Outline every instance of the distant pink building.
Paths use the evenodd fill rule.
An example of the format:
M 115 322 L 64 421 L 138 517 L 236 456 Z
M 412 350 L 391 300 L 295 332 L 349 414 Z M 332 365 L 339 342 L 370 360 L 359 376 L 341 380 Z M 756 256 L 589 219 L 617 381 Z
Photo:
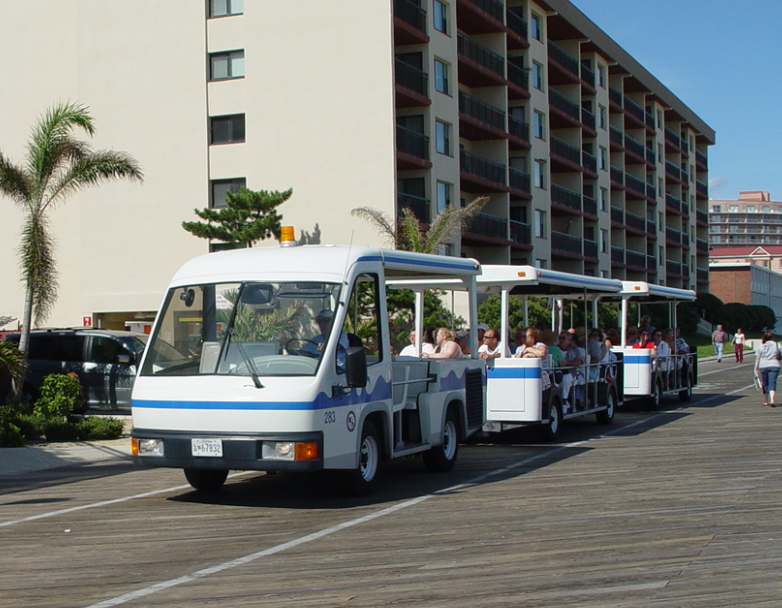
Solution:
M 738 200 L 709 200 L 709 242 L 711 247 L 731 247 L 761 245 L 782 245 L 782 202 L 771 201 L 769 192 L 764 191 L 742 191 Z

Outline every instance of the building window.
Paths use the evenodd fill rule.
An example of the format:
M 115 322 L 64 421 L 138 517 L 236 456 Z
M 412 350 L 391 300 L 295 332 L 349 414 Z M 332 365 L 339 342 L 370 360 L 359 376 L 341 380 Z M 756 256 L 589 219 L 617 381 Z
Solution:
M 545 190 L 547 186 L 546 171 L 546 160 L 536 159 L 534 162 L 534 186 Z
M 544 35 L 543 30 L 543 22 L 541 16 L 533 12 L 531 15 L 531 34 L 534 39 L 541 41 Z
M 606 117 L 607 116 L 605 106 L 599 105 L 597 118 L 598 126 L 599 127 L 604 129 L 608 128 L 606 126 L 607 122 Z
M 437 181 L 437 210 L 438 214 L 444 212 L 446 208 L 451 205 L 451 192 L 452 186 L 448 183 Z
M 607 188 L 600 187 L 600 207 L 601 211 L 608 211 L 608 205 L 609 193 Z
M 210 54 L 210 79 L 212 81 L 244 77 L 245 73 L 244 64 L 244 50 L 238 50 L 240 51 L 224 52 Z
M 209 18 L 243 14 L 243 0 L 209 0 Z
M 544 140 L 545 138 L 545 114 L 534 110 L 533 125 L 533 132 L 535 137 Z
M 445 94 L 449 94 L 448 64 L 436 58 L 434 61 L 435 85 L 435 89 L 440 92 Z
M 730 205 L 728 209 L 728 212 L 738 212 L 739 210 L 737 205 Z
M 608 153 L 606 147 L 600 146 L 598 150 L 598 165 L 601 170 L 607 170 L 608 166 L 608 160 L 607 162 Z
M 210 144 L 216 144 L 245 142 L 245 114 L 232 115 L 213 117 L 210 118 Z
M 599 63 L 597 64 L 596 81 L 597 85 L 605 89 L 605 71 L 606 67 Z
M 543 77 L 543 66 L 537 62 L 533 62 L 532 71 L 532 83 L 534 87 L 542 91 L 544 86 Z
M 607 253 L 608 249 L 608 231 L 604 229 L 600 229 L 600 249 L 602 253 Z
M 534 210 L 534 236 L 540 238 L 545 238 L 546 234 L 546 215 L 544 211 L 538 210 Z
M 448 34 L 448 5 L 438 0 L 434 0 L 433 11 L 433 25 L 435 29 L 445 34 Z
M 450 127 L 447 123 L 437 120 L 436 123 L 436 151 L 441 154 L 450 155 Z
M 230 179 L 211 180 L 210 207 L 219 208 L 226 206 L 226 195 L 230 192 L 237 193 L 241 188 L 246 187 L 246 178 L 232 178 Z

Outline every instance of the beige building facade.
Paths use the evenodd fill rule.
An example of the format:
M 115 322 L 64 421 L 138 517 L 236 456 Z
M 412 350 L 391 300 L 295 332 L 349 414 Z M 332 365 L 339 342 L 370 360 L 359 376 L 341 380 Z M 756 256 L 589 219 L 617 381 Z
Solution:
M 293 190 L 293 197 L 279 209 L 287 223 L 325 243 L 384 244 L 371 226 L 349 213 L 354 207 L 371 206 L 393 217 L 409 206 L 425 225 L 443 208 L 487 195 L 490 202 L 446 252 L 475 257 L 486 263 L 527 263 L 573 272 L 654 282 L 701 290 L 708 287 L 707 209 L 708 151 L 716 136 L 708 125 L 569 2 L 506 0 L 361 0 L 277 2 L 262 0 L 116 0 L 33 0 L 6 6 L 0 25 L 0 61 L 7 84 L 0 89 L 0 150 L 21 163 L 30 129 L 45 108 L 62 99 L 88 104 L 98 126 L 93 146 L 127 151 L 137 158 L 146 174 L 144 184 L 110 183 L 80 193 L 53 212 L 61 295 L 48 325 L 69 326 L 85 323 L 117 328 L 151 321 L 171 275 L 182 262 L 211 248 L 182 229 L 181 221 L 196 219 L 192 209 L 221 204 L 226 191 L 244 185 L 252 189 Z M 0 315 L 22 316 L 23 292 L 15 253 L 21 214 L 8 199 L 0 199 L 0 213 L 7 237 L 0 242 Z

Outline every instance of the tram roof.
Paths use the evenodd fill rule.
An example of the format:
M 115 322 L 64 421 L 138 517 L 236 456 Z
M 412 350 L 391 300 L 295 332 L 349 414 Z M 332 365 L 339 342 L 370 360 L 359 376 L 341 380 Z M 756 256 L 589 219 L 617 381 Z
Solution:
M 507 288 L 512 295 L 540 295 L 544 296 L 590 294 L 619 294 L 622 289 L 622 282 L 617 279 L 613 279 L 581 275 L 529 266 L 509 265 L 482 265 L 482 274 L 476 278 L 480 292 L 498 291 Z
M 692 290 L 683 289 L 660 285 L 653 284 L 641 281 L 621 281 L 622 285 L 622 290 L 621 295 L 623 299 L 631 299 L 635 297 L 646 300 L 670 301 L 677 300 L 694 301 L 696 298 L 696 293 Z

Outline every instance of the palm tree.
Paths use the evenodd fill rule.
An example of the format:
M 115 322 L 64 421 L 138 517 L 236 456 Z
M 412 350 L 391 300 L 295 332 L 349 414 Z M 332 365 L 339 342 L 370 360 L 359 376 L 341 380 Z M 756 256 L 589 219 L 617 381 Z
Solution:
M 37 325 L 45 320 L 51 312 L 57 297 L 57 271 L 55 261 L 54 243 L 47 212 L 70 195 L 85 187 L 95 185 L 105 180 L 127 178 L 142 181 L 143 175 L 136 160 L 125 152 L 109 151 L 93 151 L 87 144 L 74 136 L 73 131 L 79 127 L 92 137 L 94 130 L 93 120 L 86 106 L 75 103 L 60 103 L 47 110 L 33 129 L 27 148 L 27 155 L 23 165 L 15 165 L 0 151 L 0 192 L 11 198 L 24 212 L 19 251 L 23 277 L 26 287 L 22 332 L 19 350 L 26 353 L 33 316 Z
M 460 235 L 465 229 L 468 219 L 480 211 L 490 198 L 483 196 L 474 199 L 465 207 L 448 207 L 433 220 L 428 231 L 422 230 L 419 220 L 409 208 L 402 208 L 401 217 L 398 223 L 381 211 L 368 207 L 355 208 L 351 211 L 352 215 L 359 217 L 374 225 L 381 237 L 388 239 L 396 249 L 426 253 L 436 253 L 441 245 L 445 244 L 457 230 Z

